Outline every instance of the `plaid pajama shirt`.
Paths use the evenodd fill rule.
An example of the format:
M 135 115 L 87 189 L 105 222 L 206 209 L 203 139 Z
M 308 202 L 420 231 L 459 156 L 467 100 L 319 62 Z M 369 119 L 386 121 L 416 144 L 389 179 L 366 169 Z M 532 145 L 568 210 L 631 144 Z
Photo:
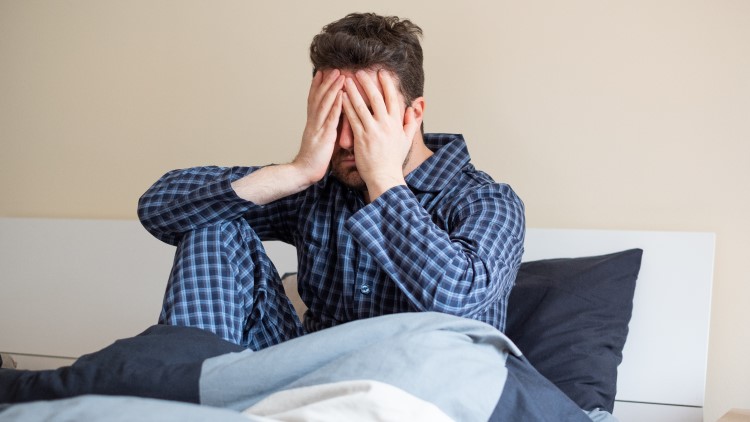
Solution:
M 139 200 L 139 218 L 148 231 L 161 240 L 179 247 L 166 298 L 161 322 L 203 327 L 229 340 L 257 350 L 304 333 L 283 294 L 276 294 L 281 287 L 276 271 L 265 256 L 258 240 L 281 240 L 297 247 L 299 293 L 309 309 L 304 318 L 304 330 L 314 331 L 352 320 L 399 312 L 436 311 L 481 320 L 503 331 L 508 296 L 521 260 L 525 230 L 524 205 L 508 185 L 495 183 L 489 176 L 473 167 L 462 135 L 425 134 L 425 142 L 435 153 L 406 177 L 407 186 L 394 187 L 369 204 L 364 203 L 361 193 L 350 189 L 330 175 L 302 192 L 260 207 L 237 196 L 230 183 L 254 171 L 257 167 L 202 167 L 169 172 L 154 184 Z

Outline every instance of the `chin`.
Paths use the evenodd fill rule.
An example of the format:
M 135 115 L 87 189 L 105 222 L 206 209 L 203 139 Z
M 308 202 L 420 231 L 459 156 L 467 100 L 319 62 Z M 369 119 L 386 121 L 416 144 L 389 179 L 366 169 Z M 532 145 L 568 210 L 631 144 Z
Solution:
M 360 191 L 366 191 L 367 189 L 366 184 L 359 174 L 356 169 L 345 169 L 337 168 L 335 165 L 332 169 L 332 175 L 343 184 L 348 187 Z

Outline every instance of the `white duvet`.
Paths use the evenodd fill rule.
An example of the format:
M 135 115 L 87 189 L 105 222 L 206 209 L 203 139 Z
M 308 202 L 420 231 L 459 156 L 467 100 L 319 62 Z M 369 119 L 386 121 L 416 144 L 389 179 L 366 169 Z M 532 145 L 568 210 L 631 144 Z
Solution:
M 346 381 L 287 390 L 273 394 L 243 412 L 250 420 L 260 422 L 327 421 L 350 421 L 354 420 L 366 422 L 387 421 L 436 422 L 453 421 L 436 406 L 396 387 L 380 382 L 368 380 L 357 380 L 355 381 Z

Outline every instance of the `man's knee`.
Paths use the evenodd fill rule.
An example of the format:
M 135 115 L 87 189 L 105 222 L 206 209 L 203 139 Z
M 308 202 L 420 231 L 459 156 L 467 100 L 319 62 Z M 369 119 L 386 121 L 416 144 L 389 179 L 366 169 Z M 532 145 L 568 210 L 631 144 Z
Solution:
M 260 240 L 257 235 L 245 220 L 235 220 L 231 221 L 224 221 L 214 224 L 201 227 L 193 230 L 184 234 L 180 243 L 195 244 L 193 243 L 208 244 L 212 243 L 223 244 L 231 244 L 235 242 L 248 241 Z

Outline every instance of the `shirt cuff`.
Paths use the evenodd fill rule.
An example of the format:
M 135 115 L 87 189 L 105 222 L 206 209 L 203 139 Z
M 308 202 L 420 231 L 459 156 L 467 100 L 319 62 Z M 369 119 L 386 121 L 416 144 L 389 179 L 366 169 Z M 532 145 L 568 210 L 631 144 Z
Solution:
M 419 203 L 416 197 L 406 185 L 398 185 L 385 192 L 375 200 L 352 215 L 345 223 L 345 227 L 364 248 L 376 255 L 384 252 L 384 241 L 403 235 L 402 230 L 419 230 L 420 223 L 426 219 L 429 220 L 429 216 Z

